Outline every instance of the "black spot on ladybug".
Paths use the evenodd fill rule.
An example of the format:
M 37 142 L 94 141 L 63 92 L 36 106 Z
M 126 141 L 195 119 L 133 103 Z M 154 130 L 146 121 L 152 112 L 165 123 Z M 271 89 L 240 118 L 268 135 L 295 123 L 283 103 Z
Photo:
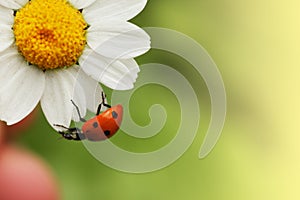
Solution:
M 94 128 L 97 128 L 98 127 L 98 123 L 96 122 L 94 122 L 93 125 Z
M 118 116 L 117 112 L 113 111 L 112 112 L 112 116 L 115 120 Z
M 109 130 L 105 130 L 104 133 L 107 137 L 108 136 L 110 135 L 110 131 Z

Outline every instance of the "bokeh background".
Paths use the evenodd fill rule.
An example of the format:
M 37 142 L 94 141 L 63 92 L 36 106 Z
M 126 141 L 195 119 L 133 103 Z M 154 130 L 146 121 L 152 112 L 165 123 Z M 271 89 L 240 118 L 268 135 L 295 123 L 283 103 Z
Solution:
M 299 199 L 300 169 L 299 103 L 300 99 L 300 61 L 299 57 L 300 41 L 300 1 L 296 0 L 190 0 L 186 1 L 168 0 L 150 0 L 144 11 L 132 21 L 143 27 L 163 27 L 173 29 L 188 35 L 197 41 L 207 50 L 218 66 L 223 78 L 227 92 L 228 108 L 226 121 L 222 135 L 214 150 L 203 160 L 198 160 L 198 153 L 208 126 L 210 115 L 210 101 L 206 86 L 201 78 L 193 76 L 193 68 L 182 59 L 168 53 L 153 50 L 138 58 L 139 63 L 157 62 L 169 65 L 179 71 L 194 85 L 199 99 L 201 111 L 201 120 L 197 136 L 191 146 L 180 159 L 173 164 L 161 170 L 144 174 L 130 174 L 113 170 L 94 159 L 80 142 L 60 140 L 58 135 L 47 123 L 42 113 L 38 114 L 37 121 L 16 141 L 20 144 L 40 155 L 51 167 L 59 182 L 63 200 L 102 199 L 146 200 L 159 199 L 219 200 L 224 199 L 236 200 L 269 199 Z M 180 111 L 175 96 L 165 88 L 155 85 L 149 85 L 141 88 L 131 97 L 130 108 L 132 118 L 140 125 L 147 125 L 149 121 L 148 110 L 151 105 L 156 103 L 164 105 L 167 112 L 172 112 L 165 126 L 157 136 L 146 140 L 139 140 L 128 137 L 120 131 L 112 141 L 128 151 L 143 152 L 159 148 L 173 138 L 180 119 Z M 109 98 L 112 90 L 104 88 Z

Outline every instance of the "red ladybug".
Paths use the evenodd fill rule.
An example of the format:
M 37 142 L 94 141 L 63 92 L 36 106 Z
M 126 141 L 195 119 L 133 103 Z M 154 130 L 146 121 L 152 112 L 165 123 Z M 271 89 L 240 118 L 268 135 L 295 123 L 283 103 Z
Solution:
M 91 120 L 86 120 L 81 117 L 78 106 L 71 100 L 76 109 L 80 119 L 84 123 L 81 129 L 74 127 L 75 128 L 70 128 L 60 125 L 54 124 L 54 126 L 60 127 L 66 129 L 66 131 L 59 131 L 58 133 L 62 135 L 63 138 L 70 140 L 82 140 L 87 139 L 91 141 L 99 141 L 104 140 L 113 136 L 118 130 L 121 124 L 122 120 L 123 113 L 123 109 L 122 105 L 118 104 L 118 105 L 112 107 L 104 102 L 105 98 L 104 94 L 102 92 L 102 101 L 98 107 L 96 116 L 90 119 Z M 108 109 L 101 113 L 100 113 L 102 105 L 108 108 Z

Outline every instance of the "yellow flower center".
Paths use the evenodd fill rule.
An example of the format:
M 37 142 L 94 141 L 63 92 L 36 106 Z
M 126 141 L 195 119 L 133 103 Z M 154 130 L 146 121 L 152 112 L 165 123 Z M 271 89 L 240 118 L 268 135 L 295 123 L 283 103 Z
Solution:
M 43 70 L 52 69 L 63 67 L 68 67 L 76 64 L 86 44 L 86 30 L 88 26 L 83 17 L 80 11 L 76 9 L 65 0 L 31 0 L 22 8 L 16 12 L 13 28 L 17 47 L 28 63 L 36 65 Z

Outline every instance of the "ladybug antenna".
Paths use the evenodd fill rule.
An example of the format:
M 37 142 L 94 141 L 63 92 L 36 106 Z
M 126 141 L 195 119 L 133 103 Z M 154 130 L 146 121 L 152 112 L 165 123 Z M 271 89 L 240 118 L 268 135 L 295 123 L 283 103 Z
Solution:
M 74 106 L 76 110 L 78 115 L 81 122 L 86 122 L 86 121 L 81 115 L 78 107 L 74 102 L 72 99 L 71 101 Z

